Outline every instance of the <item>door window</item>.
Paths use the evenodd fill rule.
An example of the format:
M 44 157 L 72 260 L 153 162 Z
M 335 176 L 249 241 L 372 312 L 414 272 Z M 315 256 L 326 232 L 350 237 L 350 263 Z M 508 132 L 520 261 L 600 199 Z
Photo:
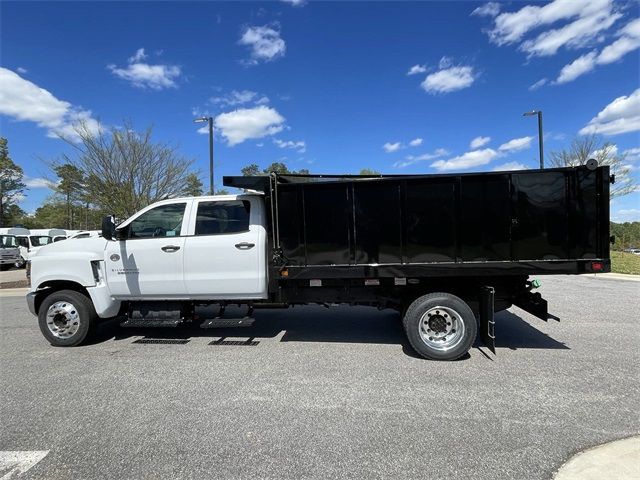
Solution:
M 158 238 L 175 237 L 180 235 L 185 209 L 186 203 L 177 203 L 158 206 L 142 214 L 130 223 L 128 227 L 128 238 L 132 239 L 139 238 Z
M 51 243 L 51 237 L 47 236 L 32 236 L 34 235 L 30 236 L 31 243 L 34 247 L 38 247 L 47 245 L 47 244 Z
M 199 202 L 197 212 L 195 231 L 195 235 L 213 235 L 239 233 L 249 231 L 250 209 L 250 201 L 233 200 L 231 201 Z
M 16 237 L 12 236 L 7 236 L 1 235 L 0 238 L 0 247 L 5 248 L 13 248 L 17 247 L 17 244 Z

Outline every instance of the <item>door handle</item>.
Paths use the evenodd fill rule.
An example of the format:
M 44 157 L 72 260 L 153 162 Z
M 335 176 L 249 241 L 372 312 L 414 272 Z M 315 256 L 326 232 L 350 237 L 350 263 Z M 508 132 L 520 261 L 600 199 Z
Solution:
M 165 252 L 171 253 L 179 250 L 180 248 L 180 246 L 173 245 L 169 245 L 167 246 L 161 247 L 161 251 L 162 250 Z
M 235 243 L 235 247 L 238 249 L 243 250 L 247 250 L 252 248 L 256 245 L 254 243 L 244 242 L 236 244 Z

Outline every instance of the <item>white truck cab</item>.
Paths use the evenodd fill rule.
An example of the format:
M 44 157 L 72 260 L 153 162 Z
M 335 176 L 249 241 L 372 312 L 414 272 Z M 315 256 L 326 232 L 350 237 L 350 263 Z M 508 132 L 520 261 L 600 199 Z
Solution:
M 267 298 L 266 217 L 262 194 L 194 197 L 165 200 L 150 205 L 117 226 L 113 239 L 94 237 L 56 243 L 43 247 L 31 257 L 30 272 L 31 289 L 27 297 L 30 310 L 39 315 L 41 330 L 53 344 L 68 345 L 80 343 L 86 337 L 72 321 L 75 314 L 62 305 L 72 305 L 74 313 L 82 309 L 85 302 L 78 295 L 86 294 L 97 316 L 105 319 L 119 314 L 123 302 L 163 300 L 256 300 Z

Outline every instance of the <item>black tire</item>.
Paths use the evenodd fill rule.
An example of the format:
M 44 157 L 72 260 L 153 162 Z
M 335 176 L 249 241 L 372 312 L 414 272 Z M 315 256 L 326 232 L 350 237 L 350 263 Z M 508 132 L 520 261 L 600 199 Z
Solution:
M 457 296 L 442 292 L 438 292 L 421 296 L 411 303 L 403 318 L 403 326 L 407 337 L 411 345 L 418 354 L 425 358 L 435 360 L 455 360 L 465 355 L 471 348 L 476 338 L 478 330 L 477 322 L 474 314 L 470 307 Z M 432 317 L 422 318 L 436 307 L 443 307 L 449 312 L 456 312 L 455 322 L 464 328 L 458 328 L 458 337 L 454 338 L 455 342 L 450 348 L 442 350 L 432 346 L 435 342 L 429 342 L 429 338 L 423 338 L 423 331 L 425 337 L 429 335 L 421 328 L 425 328 L 425 322 Z M 443 318 L 445 325 L 452 325 Z M 453 330 L 452 336 L 455 336 L 455 330 Z
M 38 321 L 40 329 L 45 338 L 54 346 L 67 347 L 80 345 L 90 339 L 96 328 L 98 321 L 98 317 L 91 301 L 87 296 L 82 293 L 71 290 L 61 290 L 49 294 L 44 300 L 40 306 L 38 314 Z M 67 303 L 75 308 L 71 310 L 74 314 L 77 312 L 79 324 L 76 331 L 71 335 L 65 338 L 55 335 L 49 327 L 47 315 L 49 308 L 57 302 Z
M 26 263 L 25 259 L 21 257 L 14 263 L 15 268 L 16 268 L 20 269 L 25 267 Z

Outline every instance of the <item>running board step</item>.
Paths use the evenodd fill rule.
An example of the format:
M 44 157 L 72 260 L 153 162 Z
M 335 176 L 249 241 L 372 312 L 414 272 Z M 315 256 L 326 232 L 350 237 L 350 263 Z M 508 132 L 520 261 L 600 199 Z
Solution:
M 251 317 L 237 318 L 223 318 L 218 317 L 206 320 L 201 324 L 201 328 L 223 328 L 246 327 L 251 327 L 255 320 L 256 319 Z
M 136 327 L 141 328 L 154 327 L 167 328 L 177 327 L 183 321 L 180 319 L 164 319 L 160 320 L 150 319 L 130 319 L 125 321 L 120 324 L 123 327 Z

